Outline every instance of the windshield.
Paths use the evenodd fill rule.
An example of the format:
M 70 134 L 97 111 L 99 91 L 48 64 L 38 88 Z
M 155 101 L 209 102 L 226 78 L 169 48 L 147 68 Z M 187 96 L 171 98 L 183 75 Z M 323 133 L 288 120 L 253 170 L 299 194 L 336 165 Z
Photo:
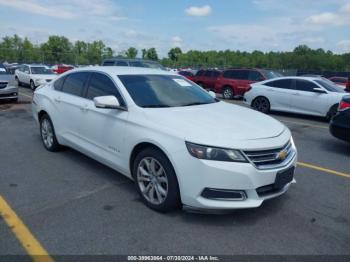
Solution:
M 188 81 L 184 78 L 180 76 L 168 75 L 118 75 L 119 78 L 136 104 L 141 107 L 176 107 L 196 105 L 206 104 L 218 102 L 218 100 L 212 97 L 203 89 L 195 84 Z
M 34 74 L 54 74 L 54 72 L 52 70 L 45 67 L 31 67 L 31 73 Z
M 282 74 L 275 71 L 269 70 L 263 70 L 263 72 L 266 78 L 267 76 L 267 79 L 271 79 L 279 77 L 283 77 L 283 75 Z
M 0 68 L 0 75 L 8 75 L 9 74 L 5 68 L 1 67 Z
M 337 85 L 330 81 L 329 80 L 319 79 L 320 80 L 315 80 L 315 82 L 316 82 L 322 86 L 327 90 L 331 92 L 345 93 L 345 90 Z
M 142 61 L 144 67 L 158 69 L 165 70 L 165 69 L 162 65 L 158 63 L 152 62 L 143 61 L 143 63 Z

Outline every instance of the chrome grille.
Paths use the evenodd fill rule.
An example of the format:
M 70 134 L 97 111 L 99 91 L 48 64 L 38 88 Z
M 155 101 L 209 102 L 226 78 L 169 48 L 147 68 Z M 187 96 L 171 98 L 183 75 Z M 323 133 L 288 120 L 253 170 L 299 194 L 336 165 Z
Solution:
M 244 153 L 249 160 L 259 169 L 271 169 L 281 167 L 289 163 L 294 157 L 296 153 L 292 146 L 291 141 L 290 141 L 282 147 L 274 149 L 267 150 L 253 151 L 244 151 Z
M 7 87 L 8 82 L 0 82 L 0 89 L 3 89 Z

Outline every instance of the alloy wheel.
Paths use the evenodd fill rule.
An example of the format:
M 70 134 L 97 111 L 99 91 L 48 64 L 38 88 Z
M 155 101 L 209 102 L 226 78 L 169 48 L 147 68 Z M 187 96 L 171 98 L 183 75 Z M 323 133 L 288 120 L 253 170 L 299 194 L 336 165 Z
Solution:
M 232 88 L 226 88 L 223 93 L 224 100 L 225 99 L 231 99 L 233 97 L 233 93 L 231 89 Z
M 254 109 L 256 109 L 258 111 L 263 112 L 265 113 L 269 111 L 269 105 L 270 107 L 268 100 L 262 97 L 257 98 L 254 102 L 254 106 L 253 104 Z
M 165 200 L 167 196 L 168 192 L 168 179 L 164 168 L 155 158 L 151 157 L 144 157 L 140 162 L 137 169 L 137 182 L 141 192 L 144 198 L 149 202 L 154 205 L 158 205 L 162 204 Z
M 51 148 L 53 145 L 54 141 L 54 137 L 53 130 L 51 124 L 48 119 L 43 119 L 41 125 L 41 132 L 42 138 L 44 143 L 47 148 Z

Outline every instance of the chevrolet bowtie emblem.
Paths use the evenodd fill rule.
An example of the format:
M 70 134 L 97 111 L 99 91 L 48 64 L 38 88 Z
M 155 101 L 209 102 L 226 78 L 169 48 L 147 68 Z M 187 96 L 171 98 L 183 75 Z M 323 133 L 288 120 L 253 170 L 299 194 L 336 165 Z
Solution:
M 285 150 L 280 151 L 277 155 L 277 159 L 283 160 L 282 161 L 286 159 L 288 155 L 288 152 Z

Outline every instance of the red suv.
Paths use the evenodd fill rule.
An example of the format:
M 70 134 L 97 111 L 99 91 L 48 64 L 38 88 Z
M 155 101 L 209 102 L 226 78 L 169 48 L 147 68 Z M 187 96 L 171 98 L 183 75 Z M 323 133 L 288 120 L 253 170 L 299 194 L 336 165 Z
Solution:
M 231 99 L 235 97 L 242 97 L 245 93 L 251 89 L 250 84 L 258 82 L 277 77 L 281 77 L 282 75 L 276 72 L 270 70 L 256 69 L 228 69 L 222 72 L 222 73 L 216 81 L 215 90 L 216 93 L 222 93 L 224 99 Z
M 220 71 L 216 70 L 199 70 L 196 74 L 192 79 L 192 81 L 203 87 L 204 89 L 213 90 L 215 89 L 215 85 L 217 80 L 221 73 Z

